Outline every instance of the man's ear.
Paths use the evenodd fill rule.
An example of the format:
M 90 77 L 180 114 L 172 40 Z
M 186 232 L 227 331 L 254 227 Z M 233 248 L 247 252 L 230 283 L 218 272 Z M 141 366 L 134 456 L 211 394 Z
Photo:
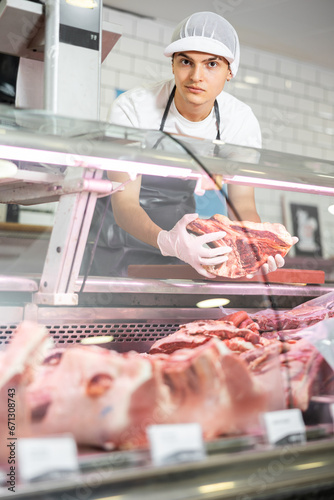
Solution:
M 231 80 L 233 76 L 232 75 L 231 69 L 229 67 L 227 76 L 226 80 L 229 81 Z

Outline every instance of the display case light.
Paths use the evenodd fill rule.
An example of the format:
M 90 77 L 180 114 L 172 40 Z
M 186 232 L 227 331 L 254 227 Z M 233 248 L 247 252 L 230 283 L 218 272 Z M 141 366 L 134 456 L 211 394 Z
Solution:
M 196 304 L 196 307 L 201 308 L 207 308 L 222 307 L 228 305 L 230 302 L 230 300 L 226 298 L 212 298 L 210 299 L 202 300 Z
M 83 8 L 88 8 L 92 9 L 97 7 L 98 6 L 98 2 L 95 0 L 66 0 L 66 4 L 67 3 L 70 5 Z
M 70 154 L 66 152 L 60 152 L 13 146 L 4 145 L 0 145 L 0 158 L 5 160 L 31 162 L 36 163 L 74 167 L 95 168 L 110 171 L 124 172 L 129 174 L 130 178 L 135 178 L 136 175 L 144 174 L 162 177 L 171 177 L 198 180 L 202 175 L 202 173 L 193 171 L 189 168 L 176 166 L 172 166 L 120 159 L 115 159 L 91 156 Z
M 99 336 L 88 337 L 81 339 L 81 344 L 90 345 L 100 344 L 109 343 L 113 341 L 114 339 L 114 337 L 110 335 L 102 336 L 103 335 Z
M 188 166 L 170 165 L 156 163 L 142 162 L 138 160 L 129 160 L 123 157 L 122 159 L 93 156 L 72 154 L 65 151 L 54 151 L 9 145 L 0 145 L 0 159 L 15 162 L 17 161 L 28 162 L 70 167 L 80 167 L 92 169 L 92 168 L 109 171 L 124 172 L 129 174 L 130 178 L 134 178 L 138 175 L 153 175 L 161 177 L 170 177 L 190 180 L 196 180 L 208 175 L 197 166 L 194 169 Z M 239 175 L 221 174 L 222 182 L 228 184 L 237 184 L 299 192 L 310 193 L 334 196 L 334 176 L 329 176 L 330 182 L 325 185 L 310 184 L 304 179 L 294 182 L 264 177 L 254 177 Z M 321 179 L 321 175 L 316 175 L 315 180 Z M 252 173 L 257 173 L 253 169 Z M 178 164 L 183 163 L 179 160 Z
M 334 187 L 322 186 L 309 184 L 305 184 L 294 182 L 279 180 L 264 178 L 260 178 L 237 175 L 231 176 L 227 175 L 223 177 L 223 182 L 230 184 L 239 184 L 243 185 L 247 184 L 254 187 L 263 187 L 277 189 L 279 188 L 283 190 L 327 195 L 332 197 L 334 194 Z

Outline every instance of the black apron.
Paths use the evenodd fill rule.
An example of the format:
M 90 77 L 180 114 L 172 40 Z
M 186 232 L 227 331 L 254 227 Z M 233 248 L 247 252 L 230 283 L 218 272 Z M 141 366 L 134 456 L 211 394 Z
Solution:
M 107 211 L 92 265 L 89 274 L 97 276 L 128 276 L 128 265 L 150 265 L 183 264 L 179 259 L 172 257 L 164 257 L 159 250 L 137 239 L 122 229 L 116 224 L 112 210 L 110 199 L 100 198 L 97 201 L 81 272 L 85 272 L 89 262 L 92 248 L 96 239 L 105 208 L 106 201 L 110 206 Z M 196 181 L 171 178 L 161 178 L 160 176 L 142 175 L 140 195 L 140 204 L 152 221 L 164 230 L 170 230 L 186 214 L 196 212 L 196 205 L 194 195 Z M 163 131 L 165 124 L 175 93 L 175 85 L 166 106 L 161 122 L 159 130 Z M 220 139 L 219 126 L 220 121 L 217 100 L 214 105 L 217 124 L 217 139 Z M 155 144 L 157 148 L 160 140 Z

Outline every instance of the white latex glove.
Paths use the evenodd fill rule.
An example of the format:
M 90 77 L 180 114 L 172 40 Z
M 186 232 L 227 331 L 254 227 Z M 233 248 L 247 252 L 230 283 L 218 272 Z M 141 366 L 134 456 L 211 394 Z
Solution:
M 267 274 L 275 271 L 279 268 L 283 267 L 285 263 L 285 261 L 283 257 L 279 254 L 278 254 L 273 257 L 274 256 L 269 256 L 266 263 L 262 265 L 260 269 L 258 270 L 263 274 Z
M 198 218 L 198 214 L 185 214 L 175 225 L 170 231 L 162 230 L 158 235 L 157 242 L 162 255 L 167 256 L 173 256 L 189 264 L 200 274 L 208 278 L 215 278 L 216 276 L 203 268 L 202 265 L 217 265 L 225 262 L 228 258 L 227 254 L 233 249 L 224 245 L 214 248 L 203 247 L 207 243 L 222 239 L 227 233 L 222 231 L 206 234 L 199 236 L 195 236 L 189 233 L 186 228 L 189 223 Z
M 278 254 L 273 257 L 274 256 L 269 256 L 266 263 L 261 266 L 258 271 L 258 273 L 265 274 L 276 271 L 277 269 L 282 267 L 285 265 L 285 261 L 283 257 L 279 254 Z M 292 237 L 293 241 L 293 245 L 295 244 L 300 240 L 296 237 Z M 246 276 L 248 277 L 246 278 L 251 278 L 255 275 L 254 274 L 250 274 Z

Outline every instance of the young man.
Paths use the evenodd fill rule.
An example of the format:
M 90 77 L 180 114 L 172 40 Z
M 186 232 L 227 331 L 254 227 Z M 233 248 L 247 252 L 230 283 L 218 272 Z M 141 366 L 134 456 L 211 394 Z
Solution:
M 180 23 L 174 31 L 171 42 L 164 51 L 164 55 L 172 58 L 173 79 L 125 92 L 113 103 L 109 115 L 109 121 L 115 124 L 138 128 L 162 130 L 169 133 L 206 139 L 220 139 L 227 143 L 261 148 L 261 134 L 258 122 L 249 106 L 223 91 L 226 83 L 236 76 L 239 63 L 239 42 L 237 34 L 229 22 L 217 14 L 210 12 L 200 12 L 192 15 Z M 196 218 L 194 198 L 194 182 L 148 176 L 142 176 L 127 184 L 124 190 L 112 195 L 112 214 L 109 218 L 107 234 L 102 235 L 102 243 L 113 250 L 102 266 L 111 275 L 126 275 L 127 266 L 131 264 L 150 264 L 179 262 L 176 258 L 189 264 L 205 277 L 215 277 L 203 268 L 202 264 L 218 264 L 227 260 L 230 248 L 207 248 L 204 244 L 221 238 L 226 234 L 221 232 L 195 238 L 189 235 L 186 229 L 187 224 Z M 228 195 L 241 220 L 261 222 L 255 204 L 253 188 L 245 186 L 228 186 Z M 284 265 L 284 260 L 278 256 L 269 259 L 263 271 L 268 272 Z M 109 178 L 114 181 L 125 182 L 129 179 L 127 174 L 109 172 Z M 94 261 L 99 265 L 98 255 Z

